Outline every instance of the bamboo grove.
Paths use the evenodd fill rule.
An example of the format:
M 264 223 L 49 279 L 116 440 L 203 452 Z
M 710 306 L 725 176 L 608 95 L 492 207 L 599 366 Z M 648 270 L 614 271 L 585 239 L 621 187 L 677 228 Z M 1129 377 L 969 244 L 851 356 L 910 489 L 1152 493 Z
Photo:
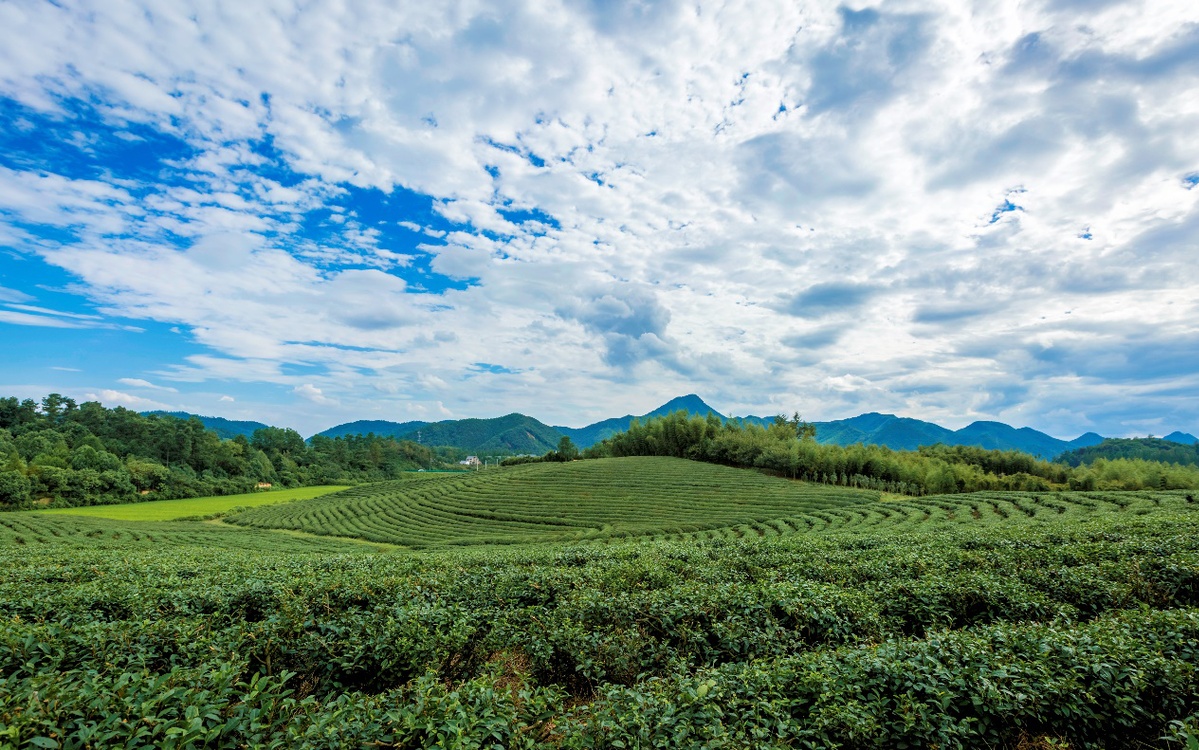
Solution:
M 1033 491 L 1080 490 L 1192 489 L 1199 487 L 1199 467 L 1132 459 L 1100 459 L 1091 464 L 1072 467 L 1063 463 L 1043 461 L 1024 453 L 959 446 L 927 446 L 915 451 L 898 451 L 880 446 L 819 444 L 811 428 L 796 416 L 790 419 L 780 416 L 769 426 L 692 416 L 682 411 L 641 422 L 634 421 L 627 431 L 614 435 L 584 451 L 585 458 L 648 455 L 671 456 L 732 466 L 764 469 L 789 478 L 910 495 L 1001 490 Z

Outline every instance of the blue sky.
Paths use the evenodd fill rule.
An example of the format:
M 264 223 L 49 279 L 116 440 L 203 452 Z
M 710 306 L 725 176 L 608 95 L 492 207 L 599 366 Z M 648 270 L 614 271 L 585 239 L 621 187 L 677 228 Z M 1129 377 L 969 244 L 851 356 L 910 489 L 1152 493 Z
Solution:
M 956 426 L 991 418 L 1069 438 L 1088 430 L 1119 436 L 1199 429 L 1199 9 L 1190 2 L 992 2 L 736 3 L 354 3 L 352 10 L 278 2 L 13 2 L 0 6 L 0 394 L 39 397 L 51 391 L 137 409 L 170 408 L 295 427 L 306 435 L 350 419 L 437 419 L 521 412 L 569 426 L 647 409 L 692 391 L 729 414 L 800 412 L 814 420 L 886 411 Z

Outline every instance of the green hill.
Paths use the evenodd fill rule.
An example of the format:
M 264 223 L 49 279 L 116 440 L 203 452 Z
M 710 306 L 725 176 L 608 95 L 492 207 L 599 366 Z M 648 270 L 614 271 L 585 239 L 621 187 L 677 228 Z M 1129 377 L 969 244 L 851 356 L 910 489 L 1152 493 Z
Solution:
M 513 413 L 499 418 L 453 420 L 424 425 L 420 429 L 420 443 L 431 446 L 451 446 L 477 453 L 489 453 L 542 454 L 555 448 L 562 435 L 556 430 L 528 416 Z M 416 439 L 415 432 L 408 434 L 407 439 Z
M 559 426 L 553 428 L 568 437 L 580 448 L 587 448 L 613 435 L 627 430 L 634 419 L 641 421 L 654 417 L 667 415 L 681 410 L 695 416 L 705 416 L 711 413 L 716 415 L 723 421 L 727 419 L 694 393 L 672 399 L 661 406 L 645 414 L 637 416 L 630 415 L 607 419 L 579 428 Z
M 239 421 L 218 417 L 197 415 L 182 411 L 151 411 L 142 413 L 146 415 L 164 415 L 186 420 L 194 417 L 200 421 L 206 429 L 213 431 L 222 439 L 232 439 L 239 435 L 250 438 L 256 430 L 268 427 L 268 425 L 255 421 Z
M 559 431 L 525 415 L 514 413 L 500 417 L 487 419 L 473 418 L 432 423 L 418 422 L 397 423 L 384 421 L 359 421 L 336 426 L 317 434 L 328 437 L 344 437 L 371 433 L 415 442 L 432 447 L 446 446 L 481 454 L 492 452 L 500 454 L 543 454 L 555 448 L 562 435 Z
M 364 435 L 373 434 L 380 437 L 390 437 L 398 439 L 404 439 L 430 423 L 422 421 L 412 421 L 400 423 L 382 420 L 361 420 L 330 427 L 316 435 L 332 438 L 344 437 L 352 435 Z
M 754 472 L 664 457 L 638 457 L 522 466 L 449 477 L 428 476 L 356 488 L 320 498 L 247 511 L 230 519 L 233 523 L 262 528 L 278 528 L 420 547 L 435 545 L 556 541 L 681 533 L 774 521 L 807 513 L 877 500 L 878 492 L 791 482 Z
M 1003 423 L 990 421 L 978 421 L 958 430 L 951 430 L 931 422 L 889 414 L 869 413 L 846 419 L 813 423 L 817 430 L 816 438 L 819 443 L 847 446 L 857 443 L 883 446 L 896 450 L 910 450 L 939 443 L 950 446 L 980 447 L 990 450 L 1016 450 L 1043 459 L 1048 459 L 1070 449 L 1095 444 L 1104 438 L 1094 433 L 1087 433 L 1071 441 L 1062 440 L 1028 427 L 1015 428 Z M 762 418 L 750 418 L 762 422 Z
M 1188 445 L 1160 438 L 1108 438 L 1097 445 L 1080 448 L 1062 453 L 1054 460 L 1075 467 L 1086 464 L 1092 464 L 1099 459 L 1137 459 L 1182 465 L 1199 466 L 1199 444 L 1192 443 Z

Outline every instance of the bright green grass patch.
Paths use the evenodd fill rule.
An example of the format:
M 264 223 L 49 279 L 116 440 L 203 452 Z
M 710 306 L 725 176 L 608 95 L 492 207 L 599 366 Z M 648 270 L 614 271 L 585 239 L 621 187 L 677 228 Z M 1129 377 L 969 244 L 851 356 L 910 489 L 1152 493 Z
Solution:
M 118 520 L 137 521 L 164 521 L 223 513 L 237 507 L 253 507 L 314 498 L 344 489 L 346 486 L 318 486 L 258 492 L 245 494 L 157 501 L 127 504 L 77 507 L 39 511 L 48 514 L 80 515 Z

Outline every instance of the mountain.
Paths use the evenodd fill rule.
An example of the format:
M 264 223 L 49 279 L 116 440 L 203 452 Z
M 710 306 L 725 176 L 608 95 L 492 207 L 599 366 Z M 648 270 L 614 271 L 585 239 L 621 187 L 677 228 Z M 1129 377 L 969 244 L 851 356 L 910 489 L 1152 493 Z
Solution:
M 531 417 L 516 413 L 497 418 L 450 420 L 426 425 L 420 429 L 422 444 L 433 446 L 452 446 L 478 453 L 486 453 L 490 451 L 539 454 L 555 449 L 562 436 L 559 431 Z M 407 439 L 414 439 L 414 435 L 408 434 Z
M 650 412 L 637 416 L 631 415 L 603 420 L 581 428 L 574 428 L 559 426 L 553 428 L 562 434 L 570 437 L 577 447 L 584 449 L 593 445 L 612 435 L 627 430 L 633 419 L 644 421 L 649 418 L 670 414 L 683 409 L 692 415 L 704 416 L 712 412 L 723 421 L 727 419 L 694 393 L 674 398 Z
M 856 443 L 881 445 L 897 450 L 913 450 L 921 446 L 942 443 L 948 445 L 974 446 L 998 450 L 1018 450 L 1047 460 L 1067 450 L 1093 445 L 1103 441 L 1102 437 L 1094 433 L 1088 433 L 1071 441 L 1061 440 L 1027 427 L 1017 429 L 1000 422 L 978 421 L 956 431 L 922 420 L 872 412 L 848 419 L 812 423 L 817 427 L 816 440 L 823 444 L 850 445 Z M 763 418 L 753 417 L 746 419 L 759 420 Z
M 256 430 L 268 427 L 268 425 L 254 421 L 240 421 L 217 417 L 197 415 L 181 411 L 170 412 L 164 411 L 143 412 L 147 415 L 162 415 L 175 417 L 185 420 L 194 417 L 200 420 L 206 428 L 216 432 L 221 439 L 231 439 L 239 435 L 243 435 L 249 439 Z
M 1002 450 L 1019 450 L 1044 459 L 1050 459 L 1066 450 L 1092 445 L 1102 441 L 1102 437 L 1094 433 L 1088 433 L 1071 441 L 1061 440 L 1027 427 L 1017 429 L 1003 423 L 978 421 L 971 424 L 953 433 L 953 437 L 943 442 L 952 445 L 965 445 Z
M 1193 435 L 1179 431 L 1175 431 L 1164 437 L 1163 439 L 1167 441 L 1179 443 L 1186 445 L 1192 445 L 1199 442 L 1199 438 L 1197 438 Z
M 413 421 L 401 423 L 379 420 L 361 420 L 339 425 L 325 430 L 317 434 L 324 437 L 335 438 L 351 435 L 362 435 L 373 434 L 380 437 L 387 437 L 400 438 L 418 430 L 429 423 L 422 421 Z
M 693 393 L 673 399 L 645 414 L 610 418 L 582 427 L 548 426 L 531 417 L 515 414 L 493 419 L 450 420 L 436 423 L 364 421 L 340 425 L 320 433 L 331 437 L 369 432 L 413 440 L 417 439 L 416 431 L 420 429 L 420 443 L 431 446 L 449 445 L 474 452 L 501 451 L 538 454 L 554 449 L 565 434 L 582 450 L 626 429 L 634 419 L 644 420 L 682 410 L 697 416 L 715 415 L 724 422 L 731 419 L 746 423 L 769 424 L 774 417 L 729 417 L 720 413 Z M 898 450 L 914 450 L 920 446 L 937 444 L 972 446 L 1002 450 L 1020 450 L 1047 460 L 1067 451 L 1099 444 L 1104 438 L 1094 433 L 1087 433 L 1071 441 L 1061 440 L 1028 427 L 1015 428 L 1000 422 L 979 421 L 955 431 L 930 422 L 888 414 L 872 412 L 846 419 L 812 423 L 817 427 L 816 440 L 824 444 L 850 445 L 857 443 L 882 445 Z
M 330 428 L 317 435 L 334 438 L 348 435 L 373 433 L 377 435 L 413 441 L 428 446 L 450 446 L 482 454 L 490 452 L 543 454 L 556 448 L 563 434 L 531 417 L 515 413 L 500 418 L 449 420 L 433 423 L 417 421 L 401 423 L 373 420 L 355 421 Z
M 1055 460 L 1071 466 L 1090 464 L 1099 459 L 1137 459 L 1192 466 L 1199 465 L 1199 443 L 1185 444 L 1181 442 L 1159 438 L 1112 438 L 1104 440 L 1098 444 L 1067 451 L 1058 456 Z
M 483 454 L 489 451 L 540 454 L 556 449 L 559 440 L 566 434 L 580 448 L 586 448 L 611 435 L 625 430 L 634 418 L 643 419 L 672 413 L 681 409 L 700 416 L 716 412 L 697 395 L 690 394 L 671 400 L 649 413 L 636 417 L 632 415 L 604 420 L 582 428 L 551 427 L 534 418 L 516 413 L 492 419 L 474 419 L 448 420 L 436 423 L 366 420 L 337 425 L 317 434 L 328 437 L 373 433 L 377 435 L 417 441 L 428 446 L 451 446 Z
M 828 444 L 849 445 L 857 442 L 882 445 L 898 450 L 914 450 L 920 446 L 949 442 L 954 432 L 933 423 L 888 414 L 868 413 L 857 417 L 829 422 L 815 423 L 817 441 Z
M 937 444 L 973 446 L 1002 450 L 1017 450 L 1048 459 L 1068 450 L 1094 445 L 1102 441 L 1102 437 L 1094 433 L 1088 433 L 1072 441 L 1061 440 L 1027 427 L 1017 429 L 1003 423 L 980 421 L 955 431 L 930 422 L 883 413 L 872 412 L 841 420 L 814 422 L 817 441 L 823 444 L 849 445 L 857 443 L 883 445 L 896 450 L 913 450 L 923 445 Z M 733 419 L 744 423 L 769 424 L 774 418 L 760 416 L 728 417 L 717 411 L 695 394 L 689 394 L 672 400 L 647 414 L 635 418 L 640 420 L 684 410 L 694 415 L 702 416 L 713 413 L 723 421 Z M 569 436 L 581 448 L 586 448 L 613 434 L 626 430 L 634 417 L 628 416 L 609 419 L 581 428 L 555 427 L 558 431 Z

